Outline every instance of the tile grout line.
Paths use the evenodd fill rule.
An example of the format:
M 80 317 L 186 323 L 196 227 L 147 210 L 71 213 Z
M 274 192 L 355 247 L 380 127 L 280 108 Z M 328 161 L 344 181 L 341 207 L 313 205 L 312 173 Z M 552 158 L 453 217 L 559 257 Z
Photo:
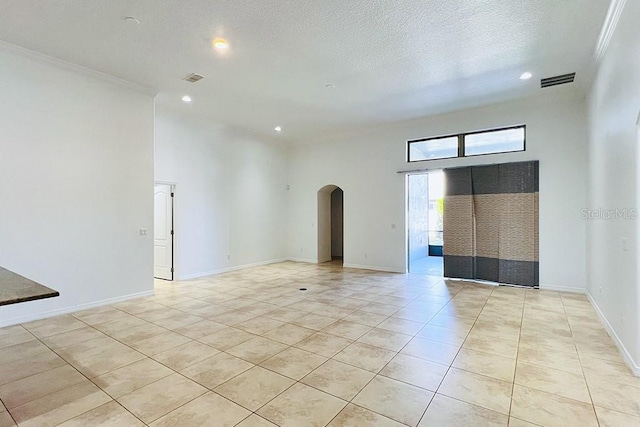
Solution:
M 69 366 L 90 382 L 95 385 L 93 381 L 66 360 L 59 355 L 54 349 L 50 347 L 45 343 L 40 340 L 40 338 L 36 337 L 36 341 L 37 340 L 64 361 L 66 365 L 63 365 L 30 375 L 21 378 L 15 381 L 19 381 L 28 378 L 60 368 L 65 366 Z M 73 384 L 61 389 L 55 390 L 37 398 L 24 402 L 12 409 L 14 409 L 21 406 L 35 401 L 41 398 L 43 398 L 72 387 L 73 387 L 81 383 Z M 67 419 L 63 420 L 60 424 L 70 420 L 94 409 L 93 408 L 89 410 L 77 415 Z M 14 420 L 15 423 L 18 424 L 11 414 L 9 408 L 5 407 Z M 109 398 L 114 399 L 106 393 L 105 393 Z M 100 392 L 104 392 L 101 388 Z M 105 404 L 97 406 L 98 407 L 102 406 Z
M 119 405 L 125 409 L 129 413 L 144 424 L 147 425 L 134 414 L 121 404 L 118 400 L 103 389 L 97 384 L 93 380 L 93 379 L 103 375 L 105 375 L 114 371 L 139 362 L 143 360 L 148 359 L 152 360 L 164 366 L 169 369 L 174 373 L 179 375 L 189 381 L 194 381 L 189 378 L 185 377 L 184 375 L 170 367 L 156 360 L 151 356 L 141 352 L 127 344 L 108 334 L 94 327 L 94 325 L 89 324 L 80 318 L 76 317 L 71 312 L 70 315 L 87 326 L 113 340 L 127 347 L 132 350 L 137 352 L 144 356 L 144 358 L 121 366 L 113 369 L 95 377 L 91 378 L 87 377 L 84 373 L 80 372 L 76 367 L 72 365 L 54 349 L 50 347 L 45 343 L 40 340 L 41 339 L 37 337 L 35 338 L 48 348 L 64 361 L 67 365 L 71 367 L 88 380 L 95 385 L 104 393 L 108 396 Z M 170 374 L 151 382 L 127 394 L 129 394 L 162 380 L 173 374 Z M 187 402 L 169 412 L 172 412 L 207 393 L 206 391 Z M 162 328 L 168 331 L 174 332 L 170 330 L 154 323 L 141 318 L 141 319 L 149 323 Z M 96 408 L 93 408 L 80 414 L 62 422 L 65 422 L 69 420 L 77 417 Z M 190 343 L 188 342 L 162 351 L 167 351 L 185 344 Z M 73 330 L 51 335 L 49 337 L 69 332 L 73 332 Z M 139 317 L 123 310 L 119 310 L 135 317 Z M 197 384 L 203 387 L 209 391 L 214 391 L 205 387 L 201 384 Z M 189 342 L 197 341 L 188 337 L 186 337 L 192 340 Z M 63 350 L 64 348 L 63 346 L 57 350 Z M 116 309 L 116 307 L 108 306 Z M 163 414 L 160 418 L 167 414 Z M 48 394 L 49 395 L 55 393 L 55 392 Z M 102 339 L 101 337 L 96 339 Z M 101 323 L 106 323 L 105 321 Z M 99 407 L 104 405 L 100 405 Z
M 4 400 L 3 402 L 1 398 L 0 400 L 0 404 L 2 404 L 6 410 L 2 412 L 7 412 L 7 413 L 13 422 L 16 427 L 18 424 L 16 420 L 4 403 Z
M 520 348 L 520 343 L 522 335 L 522 331 L 524 323 L 524 319 L 527 297 L 527 290 L 525 290 L 524 297 L 522 303 L 522 308 L 520 322 L 520 326 L 518 336 L 518 341 L 516 349 L 516 356 L 514 369 L 512 381 L 511 393 L 510 398 L 508 416 L 508 424 L 510 424 L 511 415 L 513 403 L 513 396 L 515 388 L 517 372 L 518 368 L 518 359 Z
M 543 393 L 548 394 L 565 399 L 570 400 L 579 404 L 588 405 L 590 403 L 583 401 L 561 395 L 554 392 L 550 392 L 539 388 L 528 385 L 527 386 L 521 385 L 524 387 L 532 389 Z M 537 363 L 534 361 L 529 361 L 523 364 L 539 367 L 546 369 L 556 370 L 577 376 L 581 376 L 574 372 L 542 364 Z M 584 374 L 584 370 L 581 363 L 581 358 L 579 353 L 575 345 L 575 342 L 572 337 L 572 344 L 578 356 L 578 361 L 580 365 L 583 379 L 585 379 L 585 383 L 587 386 L 587 391 L 589 391 L 587 382 Z M 592 400 L 591 406 L 596 407 Z M 562 293 L 559 291 L 551 291 L 553 292 Z M 565 311 L 565 318 L 567 318 Z M 570 328 L 570 323 L 568 322 L 569 326 Z M 562 353 L 562 351 L 558 351 Z M 591 400 L 591 394 L 590 397 Z
M 354 395 L 350 400 L 346 401 L 346 405 L 331 419 L 327 425 L 331 423 L 331 421 L 337 417 L 349 404 L 353 404 L 354 405 L 362 408 L 362 407 L 354 403 L 353 402 L 354 399 L 375 379 L 384 368 L 390 362 L 389 360 L 382 368 L 376 372 L 368 371 L 364 369 L 365 371 L 370 372 L 374 375 L 373 376 L 362 388 L 361 387 L 359 392 Z M 303 383 L 299 380 L 293 380 L 296 381 L 296 382 L 290 386 L 290 387 L 283 391 L 272 399 L 256 410 L 254 413 L 258 416 L 257 411 L 261 409 L 263 407 L 267 405 L 272 401 L 274 400 L 281 394 L 295 385 L 299 383 L 305 386 L 310 387 L 323 393 L 325 393 L 329 395 L 339 399 L 343 401 L 345 401 L 344 399 L 338 396 L 336 396 L 326 391 L 322 390 L 319 389 L 313 386 Z M 329 358 L 324 362 L 306 375 L 305 376 L 305 377 L 328 362 L 330 360 L 332 360 L 352 366 L 359 369 L 363 369 L 362 368 L 351 364 L 333 359 L 336 355 L 343 351 L 344 349 L 340 351 L 339 351 L 330 358 Z M 378 413 L 374 411 L 367 408 L 363 408 L 379 415 L 387 419 L 392 419 L 380 413 Z M 354 341 L 346 347 L 345 348 L 349 347 L 349 346 L 357 341 L 358 340 Z M 394 312 L 393 314 L 389 315 L 386 320 L 393 316 Z M 413 337 L 415 338 L 419 332 L 419 330 Z M 316 333 L 321 332 L 322 330 L 320 331 L 316 331 Z M 270 371 L 275 373 L 280 374 L 274 371 Z M 408 303 L 409 304 L 414 301 L 413 300 Z M 400 353 L 396 352 L 396 355 Z M 263 368 L 268 370 L 270 370 L 267 368 Z M 433 397 L 433 395 L 430 400 L 430 402 Z M 406 426 L 405 422 L 400 424 L 405 424 Z M 371 313 L 374 314 L 379 314 L 377 313 Z M 338 338 L 342 338 L 344 337 L 340 337 Z M 314 353 L 312 354 L 316 354 L 318 353 Z M 396 312 L 399 311 L 398 309 Z M 381 323 L 385 321 L 380 322 Z M 354 310 L 357 311 L 359 310 Z M 367 326 L 369 325 L 364 325 Z M 302 341 L 305 339 L 301 340 Z M 371 346 L 374 347 L 376 346 Z M 289 378 L 291 377 L 286 377 Z M 395 380 L 398 381 L 400 380 Z M 434 395 L 435 397 L 435 392 Z M 398 420 L 393 420 L 396 421 Z
M 212 392 L 221 397 L 233 403 L 242 407 L 244 407 L 238 403 L 233 401 L 218 393 L 193 379 L 187 377 L 183 374 L 181 372 L 177 371 L 170 367 L 156 360 L 151 356 L 140 352 L 134 348 L 130 347 L 128 344 L 124 343 L 109 335 L 104 334 L 115 340 L 135 351 L 137 351 L 142 354 L 146 358 L 154 361 L 171 370 L 175 374 L 179 375 L 185 379 L 193 382 L 204 388 L 206 391 L 190 400 L 182 404 L 168 412 L 149 422 L 154 422 L 168 414 L 179 409 L 180 408 L 210 392 Z M 150 385 L 162 380 L 173 374 L 170 374 L 166 376 L 156 380 L 127 394 L 129 394 L 139 390 Z M 136 419 L 140 419 L 125 407 L 115 398 L 105 392 L 110 397 L 126 410 L 133 415 Z M 218 386 L 223 384 L 227 382 L 258 365 L 254 363 L 254 366 L 244 371 L 239 373 L 233 377 L 222 383 L 218 385 Z M 103 375 L 109 373 L 126 366 L 139 362 L 140 361 L 136 361 L 118 368 L 116 368 L 110 371 L 100 375 Z M 237 357 L 230 354 L 225 351 L 219 350 L 214 347 L 210 346 L 213 350 L 214 349 L 220 353 L 224 353 L 234 357 Z M 155 323 L 147 321 L 146 319 L 141 319 L 147 322 L 156 326 L 161 327 L 169 331 L 174 332 L 169 329 L 163 327 L 155 324 Z M 197 340 L 184 335 L 182 335 L 192 340 L 190 342 L 201 342 Z M 166 350 L 167 351 L 178 347 L 185 344 L 188 344 L 189 342 L 183 344 L 176 346 Z M 229 325 L 224 325 L 228 327 L 234 327 Z M 128 313 L 133 316 L 138 317 L 138 316 Z M 253 413 L 255 413 L 247 408 L 245 408 Z M 143 422 L 143 424 L 148 425 L 148 424 Z M 97 330 L 101 333 L 102 331 Z M 181 336 L 182 334 L 177 333 Z M 211 356 L 212 358 L 215 354 Z M 249 363 L 253 363 L 251 362 L 247 361 Z M 241 423 L 244 419 L 240 421 Z M 90 325 L 87 326 L 93 327 Z M 201 344 L 208 345 L 203 343 Z M 243 344 L 239 343 L 238 345 Z M 90 381 L 92 380 L 88 378 Z M 101 389 L 103 392 L 105 391 Z M 80 320 L 82 319 L 77 319 Z M 143 360 L 145 359 L 140 359 Z
M 84 374 L 78 370 L 75 366 L 72 365 L 57 352 L 38 337 L 34 335 L 37 341 L 59 357 L 63 360 L 65 364 L 60 366 L 49 369 L 26 376 L 13 381 L 6 384 L 9 384 L 29 378 L 60 368 L 64 366 L 69 366 L 77 372 L 87 380 L 93 384 L 93 381 Z M 44 395 L 22 403 L 16 407 L 21 406 L 42 398 L 46 397 L 63 390 L 74 386 L 81 383 L 77 383 L 67 387 L 53 391 Z M 5 407 L 9 413 L 10 410 L 5 405 Z M 69 419 L 62 421 L 65 422 L 69 420 Z M 57 335 L 58 334 L 54 334 L 50 336 Z M 70 330 L 66 332 L 71 332 Z M 65 331 L 61 333 L 66 333 Z M 46 336 L 42 338 L 47 338 Z
M 109 397 L 111 401 L 115 402 L 122 407 L 129 413 L 145 425 L 147 425 L 134 414 L 122 405 L 112 396 L 104 390 L 90 378 L 70 363 L 63 357 L 54 349 L 50 347 L 45 343 L 38 338 L 37 338 L 40 342 L 48 348 L 65 362 L 69 366 L 75 370 L 87 380 L 93 384 L 103 393 Z M 106 403 L 90 409 L 84 412 L 73 417 L 67 419 L 57 424 L 61 424 L 68 421 L 78 417 L 99 407 L 106 405 L 111 402 L 106 402 Z M 76 317 L 71 314 L 75 319 L 83 323 L 89 327 L 99 332 L 104 334 L 103 332 L 98 330 L 91 325 L 88 324 L 82 320 Z M 136 362 L 131 363 L 123 366 L 127 366 Z M 49 336 L 59 335 L 58 334 L 54 334 Z M 61 333 L 66 333 L 65 331 Z M 63 348 L 58 349 L 62 350 Z M 73 331 L 67 331 L 72 332 Z M 56 391 L 62 391 L 58 390 Z
M 347 401 L 341 397 L 332 394 L 326 391 L 317 388 L 311 385 L 306 384 L 301 382 L 300 380 L 296 380 L 292 378 L 287 377 L 295 381 L 291 386 L 274 397 L 259 408 L 254 412 L 257 416 L 261 416 L 256 412 L 258 411 L 275 399 L 283 393 L 297 384 L 301 384 L 304 386 L 312 388 L 320 392 L 325 393 L 347 403 L 341 409 L 327 424 L 330 424 L 332 420 L 340 414 L 349 404 L 353 404 L 352 401 L 360 392 L 356 393 L 352 399 Z M 343 349 L 334 354 L 332 357 L 327 358 L 327 360 L 317 367 L 311 371 L 301 379 L 303 379 L 314 371 L 327 363 L 331 360 L 339 362 L 359 369 L 363 369 L 345 362 L 338 361 L 332 358 L 339 354 Z M 361 391 L 374 379 L 377 373 L 372 372 L 374 375 L 371 380 L 370 380 L 359 390 Z M 277 374 L 287 376 L 271 370 L 267 368 L 260 366 L 261 367 Z M 357 341 L 352 341 L 346 348 Z M 295 344 L 289 347 L 296 348 Z M 322 330 L 318 331 L 315 332 L 319 334 Z M 344 338 L 334 335 L 332 335 L 340 338 Z M 300 342 L 305 340 L 306 338 L 299 341 Z M 313 354 L 317 354 L 319 353 L 314 353 L 310 352 Z M 383 416 L 385 415 L 379 414 L 377 414 Z M 305 351 L 307 350 L 299 349 Z M 370 370 L 366 372 L 371 372 Z M 326 357 L 321 355 L 319 356 Z M 388 318 L 392 316 L 388 316 Z M 369 325 L 364 325 L 367 326 Z M 324 333 L 327 334 L 329 333 Z M 387 418 L 389 417 L 384 417 Z
M 435 313 L 429 320 L 414 336 L 411 341 L 403 346 L 397 353 L 398 354 L 414 339 L 418 336 L 421 331 L 424 330 L 431 320 L 432 320 L 441 313 L 444 309 L 454 298 L 457 295 L 467 286 L 463 284 L 463 287 L 456 292 L 452 297 L 448 299 L 446 303 L 437 311 Z M 420 417 L 417 424 L 420 424 L 433 400 L 437 394 L 437 391 L 444 380 L 450 369 L 453 362 L 457 356 L 462 347 L 462 343 L 458 349 L 458 351 L 447 368 L 447 370 L 440 381 L 438 386 L 429 400 L 428 404 L 423 413 Z M 445 287 L 448 284 L 443 277 L 442 283 L 443 282 Z M 390 362 L 390 361 L 379 371 L 381 372 Z M 437 283 L 430 287 L 429 289 L 437 285 Z
M 444 380 L 449 371 L 452 366 L 453 362 L 461 350 L 463 345 L 461 344 L 458 350 L 451 363 L 448 365 L 447 370 L 440 381 L 438 387 L 436 387 L 436 391 L 432 391 L 427 389 L 423 389 L 433 393 L 433 394 L 429 400 L 429 402 L 418 422 L 418 424 L 421 422 L 429 407 L 436 395 L 438 394 L 437 391 Z M 429 324 L 429 322 L 439 315 L 445 307 L 447 305 L 454 299 L 454 297 L 466 288 L 466 285 L 462 285 L 464 286 L 456 292 L 453 297 L 449 298 L 445 304 L 437 311 L 432 315 L 430 319 L 413 337 L 414 338 L 418 337 L 419 333 L 426 328 Z M 388 361 L 385 365 L 378 373 L 375 373 L 374 377 L 380 375 L 405 384 L 410 385 L 414 387 L 423 388 L 413 384 L 407 383 L 403 381 L 388 377 L 387 377 L 379 373 L 392 361 Z M 433 363 L 439 364 L 443 366 L 447 366 L 431 360 L 421 358 L 416 356 L 417 359 L 424 360 Z M 451 398 L 453 399 L 467 404 L 471 403 L 455 398 Z M 463 340 L 463 343 L 469 335 L 472 328 L 470 328 L 465 337 L 465 340 Z M 409 344 L 410 343 L 406 343 L 402 348 L 396 355 L 400 354 L 401 350 Z M 426 339 L 426 340 L 433 341 L 444 344 L 449 344 L 447 343 L 443 343 L 439 341 Z M 481 406 L 474 404 L 470 404 L 484 409 L 488 409 Z M 483 305 L 483 309 L 486 304 L 491 295 L 487 299 Z M 476 323 L 479 313 L 476 317 L 472 326 Z M 358 394 L 365 388 L 363 387 Z M 446 280 L 442 280 L 446 284 Z M 407 356 L 415 357 L 410 355 Z M 434 286 L 438 285 L 436 283 Z M 451 317 L 456 317 L 455 315 Z M 445 329 L 449 328 L 443 327 Z M 481 308 L 480 314 L 482 310 Z M 373 381 L 373 379 L 369 382 Z M 357 395 L 353 398 L 357 397 Z M 450 398 L 452 397 L 446 396 Z M 379 414 L 383 416 L 385 415 Z
M 564 314 L 571 333 L 572 338 L 572 342 L 576 351 L 577 357 L 578 355 L 578 360 L 582 374 L 582 377 L 585 383 L 589 397 L 591 401 L 591 408 L 594 414 L 595 420 L 599 427 L 600 425 L 600 420 L 597 414 L 590 387 L 585 375 L 584 368 L 582 365 L 582 359 L 575 340 L 573 332 L 573 328 L 571 326 L 571 322 L 569 322 L 569 316 L 568 316 L 562 293 L 560 293 L 560 297 L 563 309 Z
M 350 298 L 347 296 L 341 296 L 331 292 L 333 292 L 346 284 L 342 279 L 337 279 L 336 282 L 324 281 L 326 282 L 321 284 L 321 290 L 316 294 L 310 295 L 308 299 L 309 303 L 330 304 L 329 300 L 325 299 L 330 297 L 341 298 L 339 297 Z M 459 346 L 455 356 L 454 356 L 452 361 L 447 368 L 445 374 L 440 381 L 438 386 L 432 397 L 427 405 L 427 409 L 431 405 L 433 397 L 436 395 L 444 380 L 451 370 L 452 366 L 456 359 L 459 355 L 473 328 L 480 320 L 483 311 L 487 306 L 490 300 L 496 293 L 496 289 L 493 289 L 487 299 L 484 303 L 480 312 L 475 318 L 473 322 L 472 327 L 467 332 L 463 341 Z M 197 342 L 200 343 L 199 339 L 188 336 L 180 332 L 176 332 L 176 328 L 177 329 L 191 325 L 191 323 L 183 325 L 172 327 L 174 328 L 159 325 L 151 321 L 150 321 L 138 316 L 140 315 L 154 310 L 152 309 L 135 314 L 131 314 L 123 310 L 120 310 L 130 316 L 135 317 L 142 320 L 147 323 L 153 325 L 186 337 L 190 340 L 186 343 L 184 343 L 177 346 L 172 347 L 163 351 L 168 351 L 193 342 Z M 411 286 L 412 291 L 406 299 L 407 302 L 393 313 L 388 315 L 386 314 L 383 315 L 387 317 L 375 326 L 367 325 L 363 325 L 369 327 L 369 331 L 378 327 L 382 323 L 391 318 L 394 318 L 398 311 L 405 309 L 412 310 L 413 308 L 407 306 L 413 304 L 429 292 L 422 292 L 418 294 L 414 293 L 413 289 L 421 289 L 417 286 Z M 389 350 L 385 349 L 386 351 L 390 351 L 395 353 L 391 360 L 385 363 L 382 369 L 372 372 L 373 376 L 371 380 L 363 387 L 360 390 L 351 400 L 349 400 L 345 406 L 351 404 L 356 405 L 352 402 L 361 392 L 365 388 L 378 376 L 391 379 L 414 387 L 423 388 L 409 383 L 386 376 L 380 373 L 397 356 L 409 343 L 407 343 L 398 351 Z M 384 296 L 394 297 L 394 292 L 401 291 L 401 286 L 396 283 L 393 278 L 387 278 L 369 285 L 369 287 L 373 287 L 382 290 L 385 283 L 391 285 L 392 290 L 385 294 L 380 293 L 380 297 L 386 297 Z M 465 286 L 458 290 L 454 295 L 454 297 L 448 299 L 446 303 L 442 305 L 440 309 L 433 314 L 425 324 L 414 334 L 410 334 L 412 339 L 409 342 L 420 336 L 419 335 L 422 331 L 429 326 L 431 321 L 437 316 L 442 313 L 445 308 L 454 298 L 457 295 L 461 292 L 467 287 Z M 142 353 L 129 345 L 124 343 L 104 332 L 99 330 L 92 325 L 87 324 L 86 321 L 82 320 L 81 318 L 77 318 L 72 314 L 73 317 L 95 330 L 121 344 L 139 353 L 141 353 L 144 358 L 141 360 L 155 360 L 152 356 Z M 179 301 L 172 305 L 170 305 L 156 301 L 149 301 L 156 303 L 165 307 L 169 310 L 173 310 L 177 311 L 191 315 L 188 307 L 179 307 L 179 304 L 190 304 L 190 301 Z M 301 382 L 306 376 L 305 374 L 299 381 L 294 378 L 290 378 L 295 382 L 291 386 L 281 392 L 255 411 L 249 411 L 253 414 L 256 414 L 257 411 L 297 384 L 300 383 L 311 388 L 313 388 L 329 395 L 333 395 L 327 392 L 305 384 Z M 375 304 L 375 301 L 369 301 L 367 305 L 355 307 L 340 307 L 346 310 L 350 310 L 350 314 L 343 315 L 335 321 L 344 320 L 351 315 L 357 311 L 362 311 L 369 314 L 373 315 L 380 314 L 373 312 L 368 312 L 361 309 L 371 304 Z M 516 368 L 520 347 L 520 343 L 522 338 L 524 321 L 524 310 L 526 306 L 526 302 L 527 300 L 525 295 L 525 305 L 522 307 L 521 320 L 518 336 L 518 343 L 516 353 Z M 246 299 L 250 300 L 257 301 L 256 303 L 263 303 L 268 304 L 268 299 L 254 300 L 245 296 L 248 294 L 241 294 L 237 295 L 232 295 L 236 298 L 233 299 Z M 188 300 L 198 301 L 197 298 L 186 297 L 184 288 L 179 290 L 183 292 L 175 293 L 175 300 L 177 301 L 183 297 L 190 299 Z M 586 384 L 585 370 L 582 362 L 582 358 L 577 350 L 575 338 L 572 341 L 578 355 L 582 373 Z M 513 393 L 515 386 L 515 372 L 514 377 L 512 383 L 512 387 L 510 404 L 508 417 L 511 417 L 511 413 L 513 401 Z M 291 345 L 285 343 L 281 343 L 287 345 L 287 347 L 279 352 L 264 360 L 269 360 L 270 358 L 275 357 L 279 354 L 292 348 L 298 348 L 294 346 L 298 343 Z M 254 289 L 258 292 L 264 290 L 272 288 L 267 286 L 260 287 L 253 285 L 245 287 L 248 289 Z M 562 297 L 562 293 L 559 293 L 561 298 L 565 319 L 568 319 L 567 308 L 568 307 Z M 315 370 L 319 368 L 325 364 L 330 360 L 336 360 L 332 358 L 334 357 L 344 349 L 330 357 L 325 361 L 307 374 L 308 375 Z M 60 354 L 55 350 L 51 348 L 38 338 L 36 336 L 34 340 L 37 340 L 55 354 L 59 356 Z M 180 375 L 184 378 L 193 382 L 199 384 L 198 382 L 186 377 L 178 371 L 177 371 L 172 368 L 168 367 L 172 373 L 176 373 Z M 320 277 L 320 273 L 315 273 L 307 277 L 308 283 L 313 283 L 312 277 Z M 268 312 L 265 313 L 257 314 L 250 319 L 254 319 L 263 316 L 269 319 Z M 587 388 L 591 401 L 591 405 L 595 413 L 595 408 L 588 383 L 587 384 Z M 210 317 L 205 317 L 198 315 L 196 316 L 202 319 L 197 321 L 193 323 L 203 321 L 212 321 Z M 269 370 L 270 372 L 274 372 L 280 375 L 284 375 L 264 367 L 259 364 L 253 364 L 253 362 L 249 362 L 254 366 L 259 366 L 263 369 Z M 169 412 L 169 413 L 176 410 L 181 407 L 198 398 L 202 396 L 201 394 L 190 401 L 183 404 Z M 318 331 L 314 330 L 314 334 L 317 333 L 326 333 L 332 335 L 334 335 L 329 332 L 323 332 L 326 327 Z M 211 289 L 212 286 L 207 284 L 203 284 L 201 289 Z M 317 311 L 305 312 L 308 313 L 312 313 L 322 315 L 320 309 L 315 310 Z M 206 394 L 209 390 L 217 395 L 220 395 L 213 390 L 205 387 L 206 391 L 202 394 Z M 136 361 L 112 370 L 108 372 L 110 372 L 132 364 L 138 362 Z M 164 320 L 165 318 L 169 318 L 173 316 L 173 313 L 165 317 L 164 316 L 157 320 Z M 365 334 L 363 334 L 350 344 L 351 345 L 355 342 L 361 342 L 357 340 L 360 340 Z M 79 372 L 81 375 L 90 381 L 95 384 L 92 379 L 87 377 L 86 375 Z M 77 372 L 77 369 L 63 358 L 61 359 L 68 365 L 73 367 Z M 270 331 L 267 331 L 262 334 L 256 335 L 262 337 L 266 339 L 271 339 L 262 336 Z M 282 309 L 286 309 L 289 305 L 295 304 L 295 302 L 286 305 L 281 307 Z M 278 295 L 282 295 L 282 292 L 278 292 L 274 294 L 274 297 L 278 298 Z M 273 279 L 269 279 L 270 282 L 277 282 L 277 278 L 275 276 Z M 437 286 L 438 281 L 437 283 L 431 285 L 428 289 L 431 289 Z M 284 325 L 293 323 L 287 322 L 283 322 L 277 319 L 273 319 L 283 323 Z M 354 292 L 366 292 L 366 288 L 361 290 Z M 158 363 L 164 366 L 168 366 L 162 362 L 156 361 Z M 398 333 L 402 334 L 404 332 L 399 332 L 388 330 L 393 333 Z M 223 325 L 226 327 L 235 327 L 235 325 Z M 73 330 L 69 331 L 59 333 L 63 334 L 67 332 L 73 332 Z M 335 396 L 335 397 L 344 401 L 341 397 Z M 409 321 L 416 321 L 409 319 L 402 319 Z M 222 353 L 229 354 L 224 351 L 219 351 Z M 167 295 L 160 295 L 160 297 L 169 296 Z M 431 361 L 428 359 L 424 359 L 420 358 L 419 359 L 424 360 Z M 470 404 L 476 406 L 483 408 L 482 406 Z M 405 288 L 410 285 L 404 284 Z M 223 396 L 222 397 L 226 400 L 230 400 Z M 337 322 L 335 322 L 327 326 L 328 327 Z M 572 330 L 571 325 L 569 323 L 570 330 Z M 119 310 L 117 307 L 113 307 L 114 309 Z M 426 411 L 426 409 L 422 416 L 423 418 Z M 353 323 L 361 324 L 357 321 Z M 279 308 L 274 308 L 274 310 L 278 310 Z M 443 342 L 436 339 L 437 342 Z M 381 414 L 379 415 L 386 417 L 385 415 Z M 379 346 L 373 345 L 374 348 Z M 454 398 L 455 400 L 464 401 Z M 28 329 L 27 332 L 32 333 Z M 597 412 L 595 414 L 597 420 Z M 244 421 L 244 419 L 240 421 L 240 423 Z M 437 293 L 432 295 L 437 296 Z M 395 305 L 395 303 L 391 303 L 393 304 L 388 305 Z M 236 310 L 235 308 L 230 311 Z M 365 286 L 363 284 L 359 286 Z M 401 296 L 396 298 L 402 298 Z M 339 335 L 335 335 L 341 338 Z M 426 337 L 425 339 L 431 339 Z M 340 362 L 341 363 L 347 363 L 345 362 Z M 437 362 L 432 362 L 433 363 L 439 363 Z M 122 406 L 119 402 L 117 403 Z M 309 269 L 308 271 L 313 271 Z M 241 306 L 238 310 L 242 308 Z M 308 350 L 300 349 L 306 351 Z M 37 373 L 32 375 L 37 375 Z M 28 376 L 24 378 L 31 377 Z M 298 341 L 299 342 L 305 339 Z M 431 391 L 426 389 L 424 390 Z M 21 325 L 23 328 L 25 327 Z M 237 345 L 241 345 L 241 343 Z M 315 354 L 317 353 L 311 352 Z M 360 369 L 362 368 L 356 367 Z M 237 375 L 241 375 L 241 373 Z M 232 379 L 226 380 L 228 381 Z M 109 394 L 105 392 L 105 394 Z M 111 398 L 114 400 L 118 400 Z M 371 411 L 375 413 L 377 412 Z M 447 329 L 446 327 L 443 328 Z M 59 349 L 62 350 L 63 348 Z M 202 343 L 208 345 L 208 344 Z
M 421 422 L 429 408 L 433 400 L 438 393 L 439 390 L 446 377 L 449 373 L 455 360 L 459 354 L 463 347 L 471 331 L 477 322 L 480 315 L 486 306 L 487 302 L 495 290 L 496 289 L 492 289 L 490 294 L 483 304 L 481 309 L 476 317 L 471 327 L 467 333 L 464 340 L 453 358 L 439 384 L 429 404 L 422 415 L 418 424 Z M 456 295 L 462 291 L 467 286 L 466 283 L 461 290 L 456 293 Z M 445 308 L 443 307 L 436 315 Z M 480 406 L 479 404 L 474 406 Z M 459 398 L 455 400 L 460 400 Z M 469 403 L 468 401 L 464 403 Z

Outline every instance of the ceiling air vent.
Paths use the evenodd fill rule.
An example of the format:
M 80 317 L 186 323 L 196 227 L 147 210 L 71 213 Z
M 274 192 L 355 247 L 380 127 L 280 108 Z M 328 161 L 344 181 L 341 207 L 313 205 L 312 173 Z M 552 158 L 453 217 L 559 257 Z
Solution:
M 541 79 L 541 88 L 544 88 L 552 86 L 570 83 L 574 82 L 575 76 L 575 72 L 571 73 L 552 77 L 546 78 Z
M 195 73 L 192 73 L 184 78 L 185 81 L 193 83 L 197 82 L 202 79 L 203 79 L 203 76 Z

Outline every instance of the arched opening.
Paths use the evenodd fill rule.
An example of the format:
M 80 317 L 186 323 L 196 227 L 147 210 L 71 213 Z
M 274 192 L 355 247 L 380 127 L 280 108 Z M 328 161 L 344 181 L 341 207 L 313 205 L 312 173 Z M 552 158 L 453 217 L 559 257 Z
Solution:
M 335 185 L 328 185 L 321 188 L 318 192 L 318 221 L 318 263 L 322 263 L 331 261 L 342 262 L 344 246 L 343 241 L 343 220 L 344 216 L 343 204 L 344 194 L 342 189 Z

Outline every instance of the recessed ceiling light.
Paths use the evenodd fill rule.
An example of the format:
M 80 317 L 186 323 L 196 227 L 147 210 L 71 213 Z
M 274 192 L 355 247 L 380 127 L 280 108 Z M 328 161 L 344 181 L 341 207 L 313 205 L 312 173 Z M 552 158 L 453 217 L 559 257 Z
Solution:
M 128 16 L 124 18 L 124 21 L 128 23 L 132 23 L 136 25 L 140 25 L 140 23 L 139 19 L 136 18 L 131 16 Z
M 333 84 L 327 84 L 326 83 L 325 88 L 331 89 L 334 89 L 336 86 Z
M 215 49 L 220 50 L 227 50 L 229 47 L 229 42 L 223 38 L 217 38 L 213 40 L 212 44 Z
M 279 134 L 282 130 L 283 129 L 279 126 L 276 126 L 274 129 L 274 131 L 278 132 Z
M 184 95 L 182 98 L 182 101 L 186 103 L 188 103 L 192 102 L 192 98 L 188 95 Z
M 531 78 L 532 78 L 533 74 L 532 73 L 527 71 L 527 72 L 522 73 L 519 78 L 522 80 L 527 80 Z

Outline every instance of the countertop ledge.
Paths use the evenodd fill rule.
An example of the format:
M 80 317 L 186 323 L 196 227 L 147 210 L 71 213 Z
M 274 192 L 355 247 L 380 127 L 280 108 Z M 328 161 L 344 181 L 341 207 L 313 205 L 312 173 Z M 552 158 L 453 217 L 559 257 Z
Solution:
M 4 268 L 0 267 L 0 306 L 60 296 L 59 292 L 47 287 Z

